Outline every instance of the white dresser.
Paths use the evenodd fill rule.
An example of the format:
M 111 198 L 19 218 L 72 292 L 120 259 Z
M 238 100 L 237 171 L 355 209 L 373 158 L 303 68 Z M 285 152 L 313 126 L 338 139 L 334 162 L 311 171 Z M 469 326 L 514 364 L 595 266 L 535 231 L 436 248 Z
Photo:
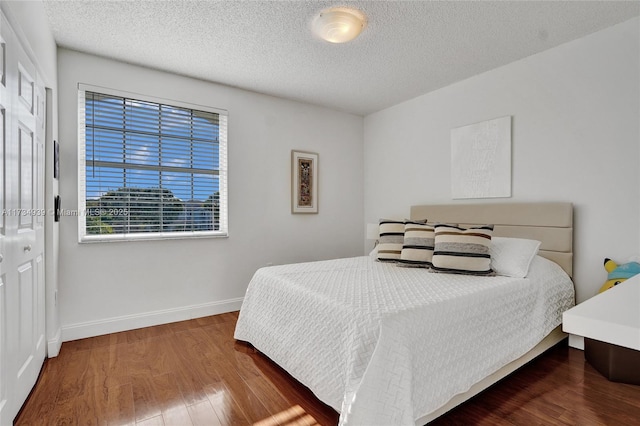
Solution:
M 599 294 L 567 311 L 563 315 L 563 331 L 585 338 L 585 356 L 588 362 L 604 375 L 611 380 L 635 384 L 640 384 L 640 319 L 640 275 L 637 275 L 611 289 Z

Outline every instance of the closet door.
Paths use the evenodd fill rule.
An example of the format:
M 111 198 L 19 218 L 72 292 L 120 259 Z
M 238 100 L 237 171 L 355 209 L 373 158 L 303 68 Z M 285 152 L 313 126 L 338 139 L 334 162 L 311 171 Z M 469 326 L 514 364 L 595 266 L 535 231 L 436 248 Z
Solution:
M 0 30 L 2 41 L 2 77 L 0 81 L 0 119 L 2 126 L 0 151 L 3 176 L 0 199 L 3 212 L 0 225 L 0 317 L 0 424 L 11 424 L 14 418 L 36 381 L 45 356 L 44 249 L 44 116 L 44 88 L 40 82 L 34 65 L 20 45 L 3 15 Z
M 8 324 L 7 301 L 7 281 L 13 261 L 11 255 L 8 231 L 10 217 L 6 214 L 13 195 L 8 191 L 12 190 L 5 177 L 11 174 L 8 162 L 7 137 L 8 131 L 7 127 L 7 114 L 11 107 L 9 91 L 7 87 L 6 62 L 6 45 L 5 30 L 6 22 L 3 15 L 0 24 L 0 150 L 0 207 L 1 211 L 0 218 L 0 425 L 9 424 L 13 420 L 9 415 L 10 398 L 8 394 L 8 383 L 10 374 L 9 365 L 13 362 L 8 346 L 8 339 L 7 335 L 9 330 Z

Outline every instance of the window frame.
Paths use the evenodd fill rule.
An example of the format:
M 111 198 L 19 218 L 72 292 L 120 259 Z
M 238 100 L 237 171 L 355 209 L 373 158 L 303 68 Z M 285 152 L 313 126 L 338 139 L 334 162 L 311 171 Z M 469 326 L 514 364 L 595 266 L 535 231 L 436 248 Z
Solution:
M 79 83 L 78 88 L 78 226 L 78 243 L 159 240 L 228 237 L 228 160 L 227 156 L 228 146 L 227 132 L 228 124 L 228 114 L 227 110 L 191 103 L 92 85 Z M 93 92 L 105 95 L 125 98 L 175 107 L 218 114 L 219 118 L 218 178 L 219 182 L 219 230 L 195 231 L 148 232 L 113 234 L 87 234 L 86 229 L 86 216 L 87 212 L 86 191 L 86 127 L 85 112 L 86 92 Z

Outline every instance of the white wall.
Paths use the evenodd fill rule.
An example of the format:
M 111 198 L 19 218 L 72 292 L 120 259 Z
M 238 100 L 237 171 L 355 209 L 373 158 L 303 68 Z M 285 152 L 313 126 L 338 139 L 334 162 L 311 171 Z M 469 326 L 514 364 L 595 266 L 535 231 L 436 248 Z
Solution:
M 512 198 L 493 201 L 568 201 L 574 203 L 574 275 L 578 302 L 591 297 L 604 282 L 606 275 L 602 265 L 605 256 L 625 262 L 640 249 L 640 200 L 638 192 L 640 148 L 640 50 L 639 17 L 624 23 L 419 97 L 365 117 L 364 125 L 365 223 L 374 223 L 381 217 L 405 217 L 411 204 L 452 203 L 450 196 L 450 129 L 460 126 L 507 115 L 512 115 Z M 483 202 L 487 200 L 467 200 L 462 202 Z
M 226 109 L 229 115 L 229 238 L 77 244 L 77 218 L 62 217 L 60 241 L 60 311 L 64 341 L 99 333 L 236 309 L 254 272 L 269 263 L 277 264 L 361 255 L 363 236 L 363 121 L 362 117 L 152 70 L 59 48 L 58 58 L 61 158 L 60 188 L 63 208 L 77 209 L 77 83 L 83 83 Z M 290 152 L 293 148 L 319 153 L 319 215 L 291 215 L 290 210 Z
M 42 2 L 35 2 L 3 1 L 0 5 L 25 49 L 37 68 L 48 90 L 47 109 L 47 127 L 45 145 L 45 207 L 50 212 L 53 208 L 53 196 L 58 193 L 58 181 L 54 179 L 52 170 L 53 158 L 52 145 L 58 134 L 57 115 L 57 51 L 56 44 L 49 26 L 48 20 Z M 61 346 L 58 307 L 56 301 L 56 294 L 58 286 L 59 225 L 53 221 L 52 215 L 47 215 L 45 223 L 45 266 L 46 306 L 46 335 L 48 342 L 48 356 L 56 356 Z

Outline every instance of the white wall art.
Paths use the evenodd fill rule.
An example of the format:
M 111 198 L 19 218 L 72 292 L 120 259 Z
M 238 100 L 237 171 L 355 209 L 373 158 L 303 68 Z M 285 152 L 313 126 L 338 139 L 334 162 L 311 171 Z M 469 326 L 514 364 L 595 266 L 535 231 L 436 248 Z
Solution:
M 451 130 L 451 185 L 453 199 L 511 197 L 511 115 L 461 127 Z

